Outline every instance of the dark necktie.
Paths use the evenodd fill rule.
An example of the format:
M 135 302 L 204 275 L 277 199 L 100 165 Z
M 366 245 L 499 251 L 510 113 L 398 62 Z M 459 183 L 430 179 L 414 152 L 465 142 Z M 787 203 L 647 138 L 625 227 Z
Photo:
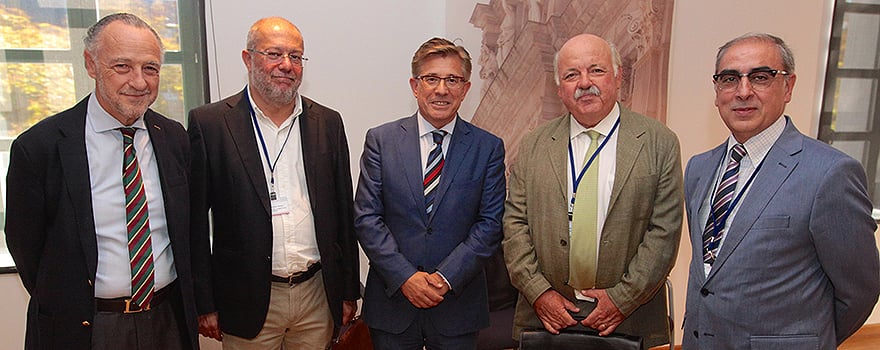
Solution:
M 718 252 L 720 242 L 724 234 L 728 210 L 733 199 L 737 183 L 741 159 L 746 154 L 746 150 L 742 144 L 737 144 L 730 150 L 730 160 L 727 165 L 721 180 L 715 193 L 710 212 L 703 235 L 703 256 L 704 263 L 711 265 L 715 262 Z
M 137 305 L 142 309 L 148 309 L 153 296 L 154 284 L 154 270 L 147 200 L 141 173 L 133 144 L 135 128 L 120 128 L 123 135 L 124 154 L 123 171 L 123 182 L 125 195 L 126 221 L 131 272 L 131 297 L 132 303 Z
M 440 176 L 444 163 L 444 159 L 442 149 L 442 143 L 446 132 L 442 130 L 436 130 L 432 132 L 434 145 L 428 156 L 425 174 L 423 182 L 426 208 L 426 213 L 431 214 L 436 194 L 436 188 L 439 183 Z

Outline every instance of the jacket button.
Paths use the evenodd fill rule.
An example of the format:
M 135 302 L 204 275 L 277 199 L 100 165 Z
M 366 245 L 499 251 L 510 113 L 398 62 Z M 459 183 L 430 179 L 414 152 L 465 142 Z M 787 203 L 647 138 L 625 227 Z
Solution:
M 433 229 L 429 227 L 428 229 L 427 227 L 427 234 L 430 235 L 433 233 Z
M 82 321 L 82 325 L 85 327 L 90 327 L 90 325 L 91 325 L 89 321 Z
M 698 330 L 697 332 L 696 329 L 693 333 L 695 338 L 699 338 Z
M 417 265 L 417 270 L 421 272 L 424 272 L 425 270 L 423 266 L 419 265 L 418 267 Z
M 564 240 L 560 240 L 560 243 L 562 247 L 567 246 L 567 241 L 563 239 Z
M 709 295 L 710 293 L 708 289 L 704 288 L 703 287 L 700 291 L 701 295 L 704 296 L 704 297 Z

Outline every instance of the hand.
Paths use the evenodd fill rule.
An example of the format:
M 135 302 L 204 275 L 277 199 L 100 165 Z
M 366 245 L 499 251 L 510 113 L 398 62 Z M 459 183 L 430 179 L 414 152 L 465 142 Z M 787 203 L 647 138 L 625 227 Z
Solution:
M 551 289 L 546 291 L 537 298 L 533 305 L 537 315 L 542 322 L 546 330 L 553 334 L 559 334 L 559 330 L 578 324 L 568 312 L 577 312 L 581 311 L 575 305 L 563 296 L 554 290 Z
M 580 323 L 583 325 L 598 330 L 600 336 L 606 336 L 611 334 L 626 318 L 620 311 L 608 295 L 606 289 L 589 289 L 587 290 L 582 290 L 581 294 L 588 297 L 595 298 L 597 302 L 596 308 Z
M 348 325 L 356 314 L 358 308 L 356 300 L 344 300 L 343 304 L 342 325 Z
M 428 275 L 428 280 L 432 286 L 436 289 L 438 293 L 442 296 L 449 292 L 451 288 L 446 282 L 443 278 L 437 271 Z
M 222 341 L 222 333 L 219 328 L 218 317 L 218 313 L 216 312 L 206 314 L 198 316 L 198 321 L 199 333 L 203 336 L 214 339 L 218 341 Z
M 401 290 L 404 295 L 412 304 L 418 308 L 431 308 L 443 301 L 443 297 L 434 286 L 428 274 L 420 271 L 414 274 L 401 286 Z

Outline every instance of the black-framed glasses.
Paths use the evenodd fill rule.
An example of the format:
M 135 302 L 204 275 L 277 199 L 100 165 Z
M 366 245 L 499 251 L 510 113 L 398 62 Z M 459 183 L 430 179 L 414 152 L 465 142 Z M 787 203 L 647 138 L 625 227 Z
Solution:
M 444 81 L 447 88 L 451 89 L 455 89 L 463 87 L 463 85 L 469 81 L 463 77 L 458 76 L 450 75 L 446 77 L 442 77 L 434 75 L 422 75 L 414 78 L 420 80 L 426 84 L 430 87 L 434 88 L 439 86 L 440 82 Z
M 724 91 L 729 91 L 734 90 L 739 87 L 742 77 L 747 77 L 750 84 L 753 89 L 760 90 L 767 88 L 772 84 L 774 78 L 778 75 L 786 76 L 790 74 L 788 71 L 766 68 L 758 68 L 744 74 L 734 70 L 726 70 L 712 76 L 717 89 Z
M 247 49 L 247 51 L 253 53 L 257 53 L 265 57 L 266 60 L 271 63 L 277 63 L 281 62 L 285 58 L 289 58 L 292 64 L 301 66 L 306 61 L 308 61 L 308 58 L 302 56 L 294 53 L 285 53 L 274 51 L 261 51 L 253 49 Z

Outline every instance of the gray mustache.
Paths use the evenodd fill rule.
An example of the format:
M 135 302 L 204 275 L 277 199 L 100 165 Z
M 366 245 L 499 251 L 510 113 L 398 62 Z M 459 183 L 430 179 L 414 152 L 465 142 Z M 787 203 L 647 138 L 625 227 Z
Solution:
M 575 100 L 585 95 L 588 95 L 601 96 L 601 91 L 594 85 L 586 89 L 578 88 L 574 93 L 574 98 Z

